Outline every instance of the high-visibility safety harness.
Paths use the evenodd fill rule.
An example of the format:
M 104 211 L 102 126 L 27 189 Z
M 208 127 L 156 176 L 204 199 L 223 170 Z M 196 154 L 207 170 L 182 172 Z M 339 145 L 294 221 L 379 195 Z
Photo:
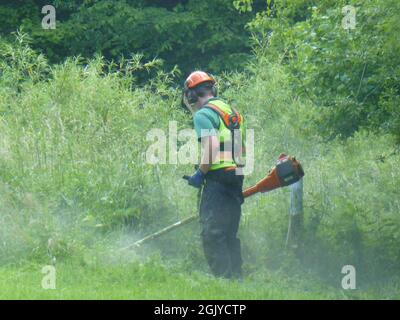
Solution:
M 208 102 L 204 107 L 212 110 L 218 114 L 221 120 L 218 128 L 220 147 L 220 155 L 219 161 L 211 165 L 210 169 L 211 171 L 234 166 L 241 167 L 245 166 L 245 137 L 244 118 L 237 110 L 220 100 L 213 100 L 212 103 Z M 228 152 L 230 153 L 231 157 L 226 157 L 222 156 Z

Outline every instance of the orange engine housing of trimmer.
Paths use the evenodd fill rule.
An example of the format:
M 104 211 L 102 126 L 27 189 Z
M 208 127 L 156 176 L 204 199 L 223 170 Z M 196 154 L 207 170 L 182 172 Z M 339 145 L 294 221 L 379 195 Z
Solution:
M 304 172 L 300 163 L 295 157 L 284 155 L 286 154 L 281 154 L 275 167 L 271 169 L 266 177 L 261 180 L 255 185 L 247 189 L 242 193 L 245 198 L 259 192 L 263 193 L 282 187 L 290 185 L 300 180 L 304 176 Z

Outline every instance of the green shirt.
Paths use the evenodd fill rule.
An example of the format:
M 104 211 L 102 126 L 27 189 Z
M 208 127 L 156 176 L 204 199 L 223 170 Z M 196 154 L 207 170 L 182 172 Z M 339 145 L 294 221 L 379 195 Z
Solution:
M 193 119 L 194 123 L 194 128 L 196 133 L 199 140 L 203 137 L 212 136 L 217 136 L 219 128 L 220 123 L 220 119 L 218 114 L 211 109 L 207 108 L 202 108 L 196 112 Z M 206 104 L 214 100 L 220 100 L 217 98 L 210 98 Z

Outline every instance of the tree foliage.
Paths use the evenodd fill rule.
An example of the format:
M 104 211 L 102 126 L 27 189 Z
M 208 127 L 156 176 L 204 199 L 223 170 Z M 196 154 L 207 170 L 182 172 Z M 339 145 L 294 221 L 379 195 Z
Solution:
M 231 0 L 209 0 L 205 1 L 185 0 L 171 0 L 167 1 L 151 0 L 124 0 L 120 1 L 108 0 L 99 1 L 85 0 L 53 1 L 57 15 L 57 25 L 55 30 L 42 30 L 40 21 L 44 15 L 40 12 L 42 6 L 49 2 L 29 0 L 0 6 L 0 33 L 4 36 L 20 27 L 31 35 L 33 47 L 41 51 L 53 62 L 60 62 L 70 56 L 92 57 L 95 53 L 99 53 L 109 60 L 118 60 L 122 56 L 128 57 L 135 53 L 142 53 L 146 59 L 160 58 L 165 60 L 166 68 L 170 69 L 177 64 L 185 73 L 199 67 L 215 72 L 230 69 L 239 69 L 243 67 L 250 53 L 249 33 L 244 29 L 245 24 L 252 18 L 252 14 L 242 14 L 235 10 Z
M 327 1 L 301 0 L 297 1 L 268 1 L 269 9 L 258 12 L 256 17 L 248 26 L 258 34 L 258 42 L 268 57 L 285 64 L 292 77 L 292 85 L 298 93 L 306 96 L 311 99 L 321 108 L 320 127 L 331 136 L 339 134 L 348 136 L 362 126 L 366 126 L 396 133 L 400 136 L 400 114 L 398 110 L 400 89 L 400 57 L 398 53 L 400 49 L 399 33 L 400 3 L 394 0 L 342 1 Z M 352 5 L 355 9 L 355 29 L 347 29 L 343 27 L 345 17 L 343 11 L 344 5 Z M 237 8 L 242 11 L 251 10 L 252 0 L 236 1 Z

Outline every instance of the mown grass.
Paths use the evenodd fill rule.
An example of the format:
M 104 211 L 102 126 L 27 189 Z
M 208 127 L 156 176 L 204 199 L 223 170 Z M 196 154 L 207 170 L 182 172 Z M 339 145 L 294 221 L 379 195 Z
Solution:
M 386 291 L 380 292 L 374 291 L 342 290 L 339 282 L 337 287 L 324 285 L 311 279 L 290 278 L 281 273 L 268 271 L 247 276 L 243 281 L 233 281 L 221 279 L 216 279 L 205 273 L 197 271 L 186 274 L 179 272 L 176 268 L 160 263 L 131 263 L 127 264 L 86 266 L 75 262 L 64 262 L 56 266 L 56 289 L 42 289 L 41 284 L 44 274 L 41 273 L 42 265 L 29 263 L 23 265 L 4 267 L 0 268 L 0 299 L 180 299 L 242 299 L 247 300 L 258 299 L 376 299 L 399 298 L 399 296 Z

